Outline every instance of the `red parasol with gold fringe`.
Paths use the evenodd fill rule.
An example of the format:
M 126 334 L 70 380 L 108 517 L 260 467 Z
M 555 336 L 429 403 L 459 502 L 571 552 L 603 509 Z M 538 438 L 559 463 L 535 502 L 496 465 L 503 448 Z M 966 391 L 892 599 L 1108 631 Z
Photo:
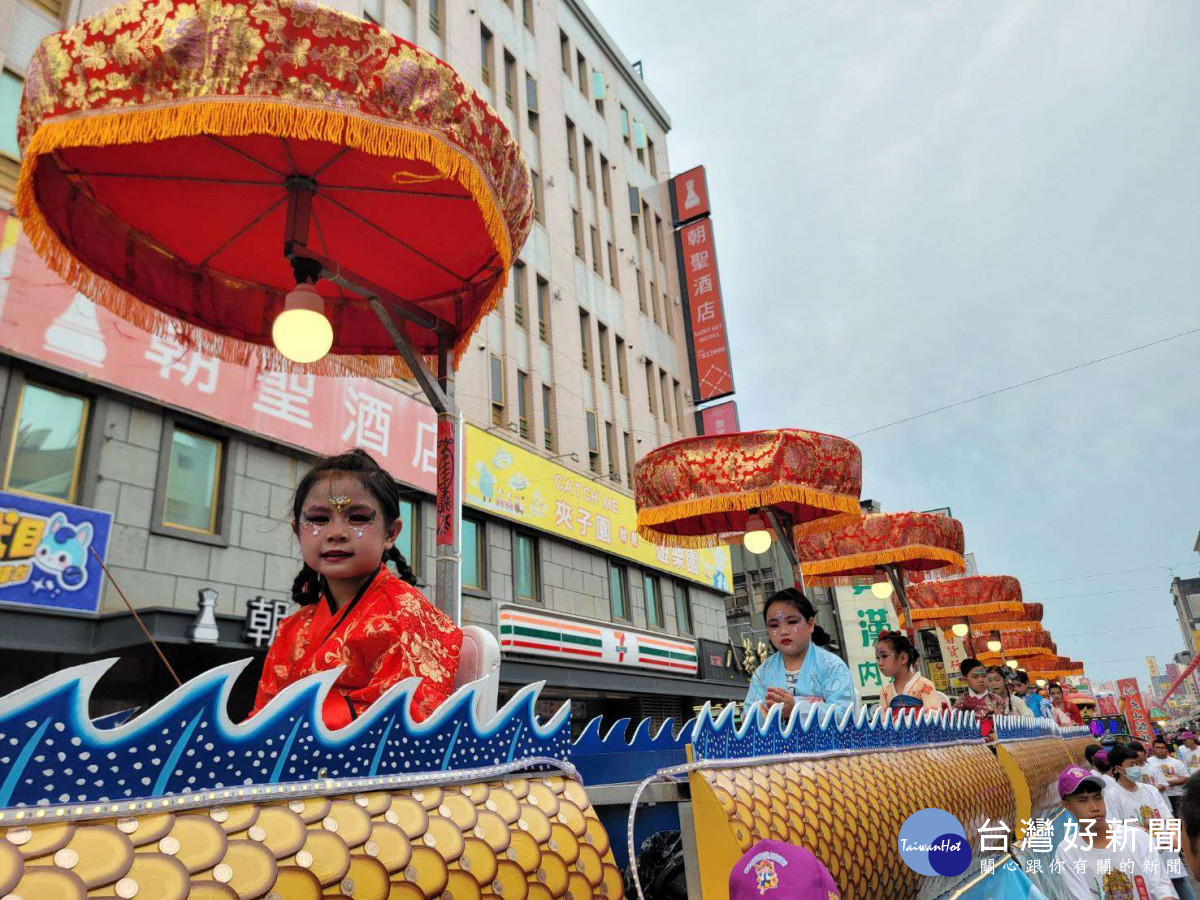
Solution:
M 1023 607 L 1020 581 L 1010 576 L 979 575 L 942 581 L 931 581 L 911 586 L 908 596 L 914 622 L 918 624 L 945 625 L 970 619 L 972 623 L 979 617 L 991 614 L 1021 614 Z
M 780 429 L 684 439 L 651 451 L 635 464 L 635 486 L 639 535 L 653 543 L 689 547 L 703 547 L 741 542 L 745 533 L 771 527 L 758 518 L 764 513 L 781 516 L 798 534 L 811 528 L 830 528 L 860 516 L 861 453 L 848 439 L 800 429 Z
M 17 128 L 23 158 L 15 202 L 29 240 L 53 270 L 94 301 L 145 330 L 234 363 L 320 375 L 361 374 L 415 378 L 438 415 L 437 605 L 458 613 L 459 419 L 454 401 L 454 367 L 477 327 L 499 299 L 534 218 L 531 179 L 519 146 L 495 111 L 447 65 L 422 49 L 354 16 L 305 0 L 175 3 L 168 0 L 126 0 L 43 40 L 28 67 Z
M 865 515 L 836 529 L 806 533 L 797 537 L 797 550 L 806 583 L 818 586 L 850 585 L 874 578 L 880 569 L 893 566 L 906 575 L 913 573 L 959 574 L 965 571 L 963 527 L 959 521 L 948 516 L 918 512 L 900 512 Z

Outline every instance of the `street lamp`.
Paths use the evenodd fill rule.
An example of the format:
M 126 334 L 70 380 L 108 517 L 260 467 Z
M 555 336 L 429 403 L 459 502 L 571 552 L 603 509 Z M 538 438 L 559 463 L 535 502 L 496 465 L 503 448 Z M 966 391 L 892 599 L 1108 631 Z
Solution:
M 969 626 L 965 623 L 953 623 L 951 630 L 954 635 L 961 638 L 966 636 L 969 632 Z
M 305 364 L 316 362 L 328 354 L 333 342 L 333 329 L 324 312 L 324 301 L 313 284 L 301 281 L 285 298 L 284 309 L 275 320 L 272 326 L 272 340 L 279 352 L 293 362 Z
M 772 540 L 771 534 L 760 515 L 756 514 L 749 517 L 746 523 L 743 544 L 748 551 L 755 554 L 762 554 L 767 552 L 770 548 Z

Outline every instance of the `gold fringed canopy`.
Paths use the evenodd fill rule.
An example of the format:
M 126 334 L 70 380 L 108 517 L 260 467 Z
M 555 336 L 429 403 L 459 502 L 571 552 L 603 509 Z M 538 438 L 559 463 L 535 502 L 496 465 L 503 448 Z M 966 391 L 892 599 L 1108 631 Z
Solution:
M 296 280 L 282 251 L 292 178 L 314 185 L 308 247 L 398 297 L 401 306 L 435 319 L 452 340 L 455 359 L 504 291 L 510 266 L 529 233 L 533 216 L 531 181 L 521 150 L 499 117 L 450 67 L 429 53 L 363 20 L 309 1 L 262 0 L 252 2 L 127 0 L 43 40 L 28 69 L 17 130 L 24 157 L 16 195 L 17 212 L 33 245 L 57 273 L 95 301 L 138 326 L 235 363 L 288 368 L 271 343 L 271 326 Z M 325 281 L 318 283 L 336 339 L 330 356 L 303 370 L 315 374 L 408 375 L 391 337 L 367 302 Z M 397 319 L 418 352 L 430 356 L 439 349 L 431 330 Z
M 918 512 L 901 512 L 864 515 L 835 529 L 809 532 L 796 537 L 797 556 L 801 562 L 805 583 L 820 586 L 848 585 L 872 578 L 879 567 L 895 565 L 907 576 L 914 573 L 951 575 L 965 572 L 963 527 L 959 521 L 948 516 Z
M 654 543 L 686 547 L 703 547 L 740 542 L 753 511 L 773 508 L 789 515 L 798 535 L 812 529 L 833 527 L 860 516 L 861 452 L 850 440 L 794 428 L 684 439 L 653 450 L 636 463 L 634 474 L 639 536 Z

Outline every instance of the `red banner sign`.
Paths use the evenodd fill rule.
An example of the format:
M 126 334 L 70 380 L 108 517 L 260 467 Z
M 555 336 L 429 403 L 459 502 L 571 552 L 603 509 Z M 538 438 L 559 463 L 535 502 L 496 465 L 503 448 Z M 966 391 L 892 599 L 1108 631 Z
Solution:
M 365 378 L 333 378 L 259 371 L 211 357 L 176 340 L 149 335 L 81 296 L 46 268 L 23 235 L 16 217 L 1 218 L 4 239 L 0 248 L 0 349 L 103 383 L 109 384 L 210 420 L 255 433 L 314 454 L 333 454 L 357 446 L 368 451 L 401 482 L 432 493 L 436 488 L 437 419 L 430 407 L 377 381 Z
M 707 408 L 699 412 L 697 427 L 699 435 L 720 435 L 738 433 L 740 429 L 736 401 L 731 400 Z
M 684 226 L 676 235 L 680 264 L 688 305 L 695 402 L 700 403 L 727 396 L 734 391 L 731 362 L 722 302 L 711 219 L 706 218 Z
M 1116 716 L 1120 714 L 1116 704 L 1115 698 L 1110 694 L 1098 694 L 1097 699 L 1098 714 L 1102 716 Z
M 710 207 L 704 166 L 699 166 L 673 178 L 671 192 L 675 225 L 688 222 L 710 213 Z
M 1118 680 L 1117 685 L 1124 709 L 1124 713 L 1132 735 L 1140 741 L 1147 743 L 1153 740 L 1154 733 L 1147 708 L 1141 696 L 1137 679 L 1131 678 Z

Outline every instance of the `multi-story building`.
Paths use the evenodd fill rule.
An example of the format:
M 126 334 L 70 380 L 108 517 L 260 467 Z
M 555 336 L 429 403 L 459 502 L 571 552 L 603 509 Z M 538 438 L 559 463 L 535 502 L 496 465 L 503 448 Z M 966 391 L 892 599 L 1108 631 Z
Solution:
M 504 690 L 545 678 L 547 699 L 574 698 L 577 719 L 600 712 L 679 717 L 703 700 L 741 697 L 745 683 L 726 666 L 726 596 L 712 586 L 730 583 L 725 552 L 663 552 L 636 541 L 631 472 L 636 458 L 658 445 L 694 433 L 687 346 L 667 188 L 667 112 L 584 4 L 578 0 L 340 0 L 331 4 L 365 17 L 443 57 L 496 108 L 524 149 L 534 183 L 536 224 L 515 267 L 506 299 L 479 330 L 459 372 L 458 398 L 467 420 L 463 618 L 501 633 Z M 92 538 L 107 530 L 108 567 L 183 677 L 248 653 L 288 598 L 299 559 L 288 521 L 291 491 L 314 455 L 356 444 L 372 449 L 411 490 L 402 507 L 402 549 L 424 580 L 433 578 L 432 415 L 411 384 L 262 375 L 147 336 L 76 296 L 42 268 L 10 217 L 0 260 L 7 281 L 0 289 L 0 507 L 29 497 L 46 501 L 42 518 L 73 505 L 98 512 Z M 170 685 L 111 583 L 89 585 L 96 602 L 69 608 L 33 589 L 34 577 L 16 593 L 17 569 L 0 585 L 0 646 L 18 665 L 5 666 L 0 690 L 98 654 L 124 657 L 106 682 L 113 701 L 146 703 Z M 25 67 L 41 37 L 104 6 L 97 0 L 0 0 L 0 185 L 10 191 L 18 164 L 14 125 Z M 570 654 L 570 634 L 604 643 L 603 661 Z M 195 627 L 200 596 L 215 602 L 213 628 Z M 234 702 L 246 703 L 247 676 Z
M 1190 650 L 1196 647 L 1193 636 L 1200 628 L 1200 578 L 1183 578 L 1175 577 L 1171 584 L 1172 602 L 1175 608 L 1184 644 Z

